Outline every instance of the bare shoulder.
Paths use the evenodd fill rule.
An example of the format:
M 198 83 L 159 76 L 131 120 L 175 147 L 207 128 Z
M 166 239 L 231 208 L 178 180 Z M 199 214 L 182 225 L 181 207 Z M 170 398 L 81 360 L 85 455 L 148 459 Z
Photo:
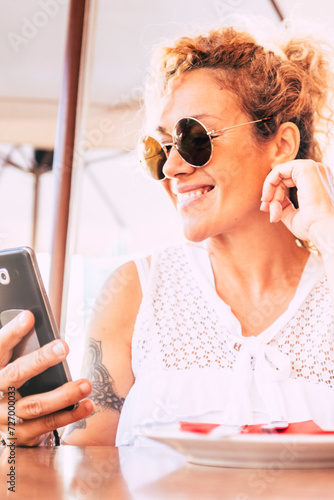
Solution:
M 123 335 L 121 340 L 131 342 L 134 324 L 137 316 L 142 298 L 142 292 L 136 265 L 134 261 L 129 261 L 118 268 L 107 278 L 100 291 L 95 302 L 91 316 L 88 329 L 90 331 L 94 330 L 93 335 L 101 337 L 106 336 L 108 340 L 111 334 L 115 336 Z M 114 328 L 109 328 L 111 319 Z

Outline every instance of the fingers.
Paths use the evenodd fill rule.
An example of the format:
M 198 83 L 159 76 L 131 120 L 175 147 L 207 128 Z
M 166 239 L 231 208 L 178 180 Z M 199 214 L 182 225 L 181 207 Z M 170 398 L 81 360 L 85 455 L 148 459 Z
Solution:
M 262 192 L 261 205 L 260 209 L 263 211 L 269 211 L 271 202 L 282 202 L 286 194 L 288 188 L 295 186 L 295 182 L 292 177 L 294 166 L 295 168 L 294 162 L 288 162 L 284 164 L 279 165 L 272 170 L 271 171 L 266 178 L 264 183 Z
M 87 398 L 79 403 L 79 406 L 75 409 L 71 411 L 61 411 L 49 414 L 36 419 L 28 420 L 15 428 L 16 443 L 19 447 L 21 445 L 28 446 L 37 446 L 41 441 L 41 436 L 49 433 L 58 428 L 64 427 L 72 423 L 83 419 L 89 416 L 94 410 L 94 405 L 92 401 Z
M 285 184 L 279 174 L 275 172 L 276 176 L 272 175 L 268 180 L 269 174 L 266 180 L 263 190 L 263 194 L 261 199 L 261 203 L 260 210 L 265 212 L 269 211 L 270 215 L 270 222 L 277 222 L 281 220 L 284 208 L 286 208 L 290 203 L 287 197 L 287 189 Z
M 289 162 L 276 166 L 268 175 L 263 186 L 260 210 L 264 212 L 269 212 L 270 216 L 270 222 L 276 223 L 282 220 L 287 224 L 291 226 L 295 215 L 297 211 L 288 198 L 288 188 L 296 186 L 296 179 L 295 179 L 297 165 L 299 168 L 301 164 L 299 160 Z
M 281 220 L 283 209 L 283 203 L 286 198 L 286 189 L 282 184 L 278 184 L 273 192 L 272 198 L 271 198 L 270 202 L 262 202 L 260 209 L 270 212 L 270 222 L 277 222 Z
M 71 381 L 56 389 L 47 393 L 28 396 L 17 401 L 16 406 L 16 412 L 18 417 L 28 420 L 36 418 L 56 412 L 75 404 L 79 401 L 86 397 L 91 393 L 92 387 L 91 383 L 85 379 L 81 379 L 77 381 Z
M 9 361 L 12 355 L 12 350 L 29 331 L 33 328 L 34 324 L 34 318 L 33 314 L 29 311 L 23 311 L 11 321 L 2 327 L 0 331 L 0 367 L 5 366 Z
M 264 181 L 260 210 L 266 212 L 270 211 L 270 221 L 275 222 L 282 220 L 286 223 L 285 216 L 291 218 L 296 212 L 290 203 L 287 194 L 288 188 L 297 187 L 298 193 L 299 208 L 307 215 L 307 221 L 312 222 L 311 218 L 315 213 L 320 214 L 332 213 L 334 204 L 334 178 L 331 169 L 320 163 L 317 163 L 311 160 L 296 160 L 275 166 Z
M 45 345 L 45 346 L 15 360 L 0 370 L 0 390 L 5 392 L 10 385 L 17 389 L 21 387 L 25 382 L 38 374 L 43 372 L 49 367 L 53 366 L 65 359 L 69 351 L 67 344 L 62 340 L 56 340 Z
M 56 389 L 47 393 L 39 394 L 25 397 L 17 400 L 15 406 L 15 416 L 24 420 L 19 425 L 15 424 L 12 417 L 9 424 L 14 429 L 16 445 L 35 446 L 41 443 L 48 434 L 55 429 L 60 428 L 89 416 L 94 410 L 94 405 L 92 401 L 85 399 L 90 393 L 92 389 L 91 382 L 85 379 L 81 379 L 77 381 L 71 381 Z M 7 422 L 8 418 L 7 413 L 3 415 L 1 410 L 1 421 Z M 72 405 L 76 405 L 72 411 L 66 411 L 62 409 Z M 4 407 L 7 412 L 7 403 Z

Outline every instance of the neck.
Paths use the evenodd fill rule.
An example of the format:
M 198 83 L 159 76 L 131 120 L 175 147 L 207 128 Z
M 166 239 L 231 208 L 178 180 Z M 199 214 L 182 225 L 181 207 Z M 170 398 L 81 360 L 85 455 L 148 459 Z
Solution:
M 246 235 L 247 231 L 237 234 L 222 235 L 208 240 L 208 247 L 212 266 L 217 284 L 222 288 L 221 278 L 223 275 L 225 283 L 233 283 L 233 287 L 241 286 L 244 291 L 255 297 L 268 292 L 271 288 L 289 283 L 293 286 L 299 279 L 309 254 L 307 250 L 298 246 L 292 233 L 281 223 L 267 225 L 254 232 L 254 227 Z
M 237 234 L 212 238 L 208 242 L 209 254 L 214 275 L 217 294 L 227 303 L 241 324 L 243 336 L 256 335 L 262 332 L 278 318 L 287 308 L 295 293 L 309 254 L 307 250 L 297 246 L 294 236 L 290 233 L 282 223 L 271 224 L 266 230 L 254 232 L 250 230 L 248 235 Z

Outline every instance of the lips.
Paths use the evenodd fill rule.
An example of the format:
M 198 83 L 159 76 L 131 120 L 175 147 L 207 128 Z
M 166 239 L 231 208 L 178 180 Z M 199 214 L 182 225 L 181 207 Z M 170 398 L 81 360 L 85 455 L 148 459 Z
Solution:
M 182 204 L 190 201 L 194 201 L 212 190 L 215 186 L 206 185 L 208 186 L 185 186 L 173 189 L 173 193 L 176 195 L 178 203 Z

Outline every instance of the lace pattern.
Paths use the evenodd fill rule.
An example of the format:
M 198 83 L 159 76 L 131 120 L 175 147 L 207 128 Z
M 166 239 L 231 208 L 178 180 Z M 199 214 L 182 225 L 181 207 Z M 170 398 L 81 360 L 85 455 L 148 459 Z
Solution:
M 160 254 L 152 258 L 152 266 L 151 273 L 155 276 L 150 280 L 151 285 L 143 300 L 137 319 L 133 341 L 133 362 L 135 376 L 155 370 L 185 370 L 211 368 L 234 368 L 242 344 L 250 340 L 237 338 L 234 332 L 229 330 L 205 296 L 192 270 L 182 246 L 165 248 Z M 313 383 L 326 385 L 330 387 L 334 386 L 334 359 L 333 334 L 334 315 L 326 278 L 324 278 L 312 289 L 307 298 L 284 327 L 275 333 L 267 342 L 289 358 L 291 365 L 290 378 L 301 377 Z
M 334 346 L 333 341 L 334 337 L 333 330 L 334 320 L 333 309 L 327 283 L 327 279 L 323 278 L 311 291 L 303 305 L 285 327 L 283 331 L 278 332 L 276 336 L 271 340 L 270 344 L 277 346 L 278 350 L 284 354 L 288 355 L 292 366 L 291 377 L 301 377 L 313 383 L 325 384 L 332 388 L 334 385 Z
M 150 295 L 145 297 L 136 322 L 134 338 L 135 343 L 133 351 L 137 358 L 137 366 L 140 371 L 156 369 L 164 369 L 185 370 L 193 368 L 225 367 L 232 368 L 235 360 L 236 352 L 233 348 L 233 342 L 228 331 L 219 324 L 217 315 L 207 302 L 200 289 L 187 261 L 182 247 L 168 248 L 160 257 L 158 265 L 154 288 L 150 290 Z

